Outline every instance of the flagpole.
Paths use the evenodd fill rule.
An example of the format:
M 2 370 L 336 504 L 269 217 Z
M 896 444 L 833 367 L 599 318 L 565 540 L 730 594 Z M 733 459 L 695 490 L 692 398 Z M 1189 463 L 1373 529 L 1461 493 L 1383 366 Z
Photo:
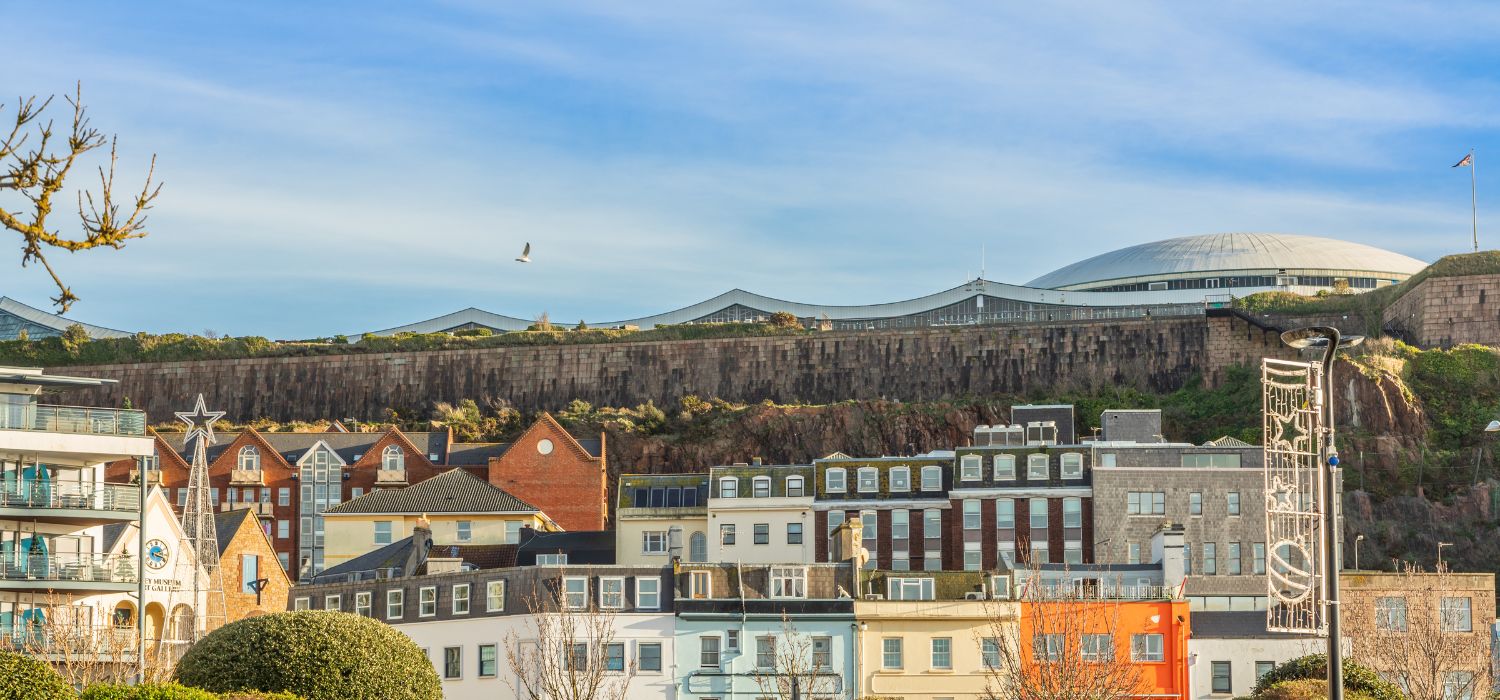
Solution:
M 1473 236 L 1473 248 L 1476 254 L 1479 250 L 1477 238 L 1477 159 L 1474 158 L 1474 149 L 1471 147 L 1470 157 L 1471 179 L 1471 217 Z

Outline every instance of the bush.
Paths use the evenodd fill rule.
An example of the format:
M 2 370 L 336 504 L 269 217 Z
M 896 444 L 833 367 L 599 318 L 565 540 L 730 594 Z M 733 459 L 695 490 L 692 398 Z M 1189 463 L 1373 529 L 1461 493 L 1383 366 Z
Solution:
M 409 638 L 382 622 L 352 614 L 326 611 L 300 611 L 262 615 L 238 621 L 213 631 L 186 653 L 176 669 L 179 682 L 219 692 L 250 690 L 296 693 L 307 700 L 342 700 L 349 697 L 365 700 L 442 700 L 441 684 L 429 660 Z
M 214 693 L 173 683 L 159 684 L 150 683 L 139 685 L 98 684 L 88 687 L 81 695 L 81 700 L 219 700 L 219 696 Z
M 43 662 L 21 654 L 0 650 L 0 700 L 72 700 L 77 697 L 73 690 L 51 666 Z
M 241 691 L 227 692 L 220 696 L 221 700 L 304 700 L 302 697 L 291 693 L 279 692 Z
M 1296 692 L 1310 692 L 1311 687 L 1289 686 L 1279 691 L 1283 695 L 1270 695 L 1277 685 L 1289 681 L 1313 680 L 1326 683 L 1327 673 L 1327 663 L 1325 654 L 1313 654 L 1290 660 L 1279 665 L 1259 679 L 1252 693 L 1258 698 L 1275 698 L 1279 700 L 1304 700 L 1308 697 L 1326 697 L 1326 686 L 1313 696 L 1291 695 Z M 1397 686 L 1381 678 L 1375 671 L 1356 663 L 1345 660 L 1342 667 L 1343 687 L 1352 700 L 1356 695 L 1371 700 L 1404 700 L 1404 696 Z

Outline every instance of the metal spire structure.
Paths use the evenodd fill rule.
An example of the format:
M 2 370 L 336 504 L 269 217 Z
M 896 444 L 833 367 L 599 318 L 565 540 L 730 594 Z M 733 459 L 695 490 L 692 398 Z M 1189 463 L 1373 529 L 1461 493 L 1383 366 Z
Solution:
M 191 626 L 186 632 L 186 641 L 195 642 L 205 633 L 222 625 L 225 612 L 225 600 L 214 515 L 215 504 L 211 495 L 205 446 L 216 442 L 212 424 L 226 412 L 206 410 L 204 398 L 200 392 L 192 412 L 179 412 L 174 415 L 188 427 L 184 436 L 184 447 L 192 445 L 193 451 L 185 503 L 181 518 L 183 541 L 179 549 L 177 572 L 179 585 L 191 581 L 192 597 L 188 605 L 194 612 Z M 170 615 L 178 608 L 175 601 Z

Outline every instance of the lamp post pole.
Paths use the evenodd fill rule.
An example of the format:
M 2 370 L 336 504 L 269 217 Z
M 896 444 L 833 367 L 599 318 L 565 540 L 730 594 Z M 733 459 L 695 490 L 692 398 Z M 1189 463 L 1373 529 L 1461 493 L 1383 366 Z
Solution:
M 1320 452 L 1322 487 L 1321 509 L 1325 556 L 1324 566 L 1325 610 L 1328 633 L 1328 700 L 1343 700 L 1339 586 L 1341 566 L 1337 487 L 1338 456 L 1334 441 L 1335 431 L 1333 404 L 1333 365 L 1339 348 L 1355 346 L 1364 340 L 1362 336 L 1343 337 L 1337 328 L 1325 326 L 1286 331 L 1281 337 L 1283 342 L 1294 349 L 1321 347 L 1324 351 L 1322 367 L 1323 373 L 1321 392 L 1323 419 L 1323 438 Z

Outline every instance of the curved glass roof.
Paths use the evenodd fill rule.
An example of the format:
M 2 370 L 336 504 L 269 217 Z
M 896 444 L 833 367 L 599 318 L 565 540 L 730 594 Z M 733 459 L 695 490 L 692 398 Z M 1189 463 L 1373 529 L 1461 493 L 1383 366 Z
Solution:
M 1427 263 L 1401 254 L 1350 241 L 1302 235 L 1259 233 L 1222 233 L 1175 238 L 1123 248 L 1076 262 L 1030 281 L 1024 286 L 1051 289 L 1075 289 L 1139 277 L 1248 270 L 1320 270 L 1383 273 L 1402 280 L 1426 267 Z

